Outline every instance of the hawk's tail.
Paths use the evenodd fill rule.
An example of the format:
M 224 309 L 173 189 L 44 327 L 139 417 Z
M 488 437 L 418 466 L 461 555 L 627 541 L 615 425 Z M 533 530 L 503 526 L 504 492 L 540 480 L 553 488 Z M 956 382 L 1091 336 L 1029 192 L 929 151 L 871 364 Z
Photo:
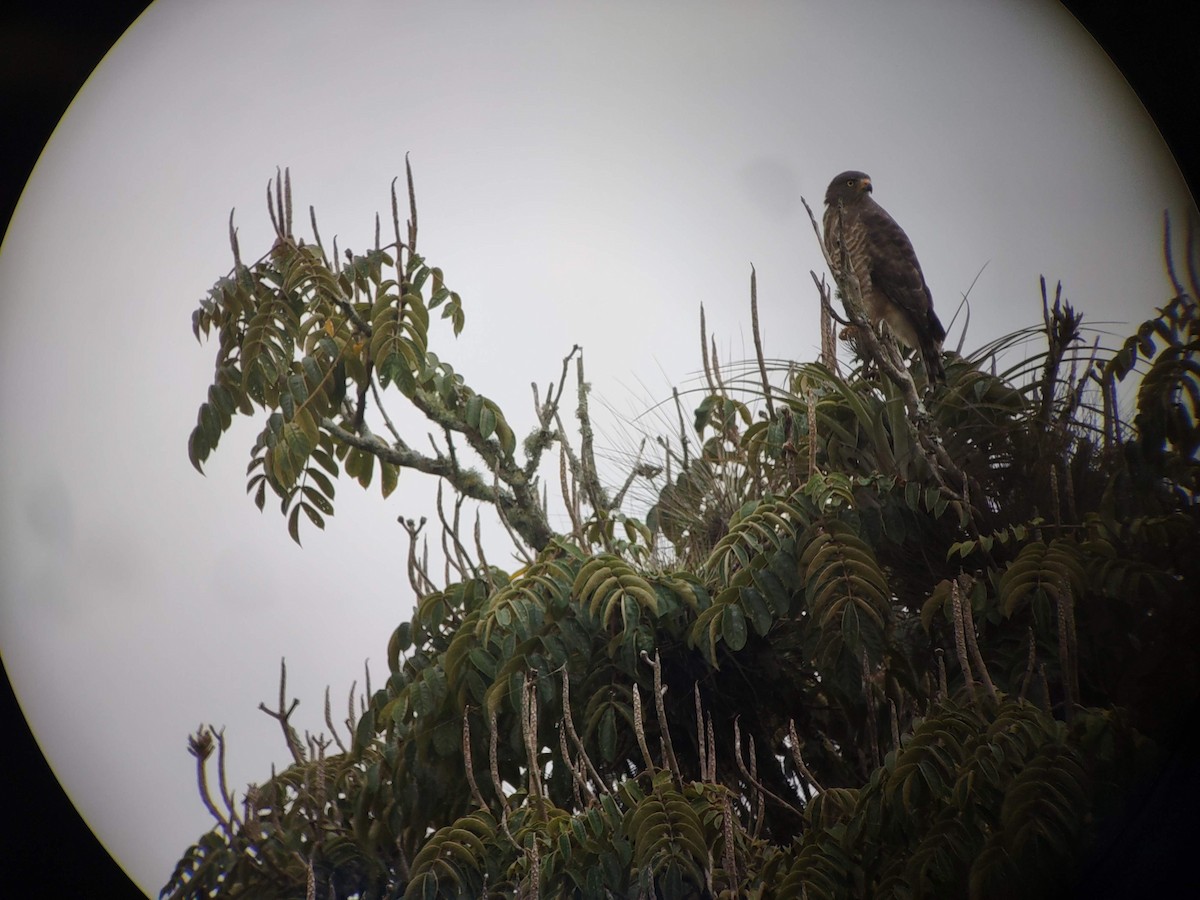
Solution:
M 946 334 L 945 330 L 931 306 L 928 311 L 928 319 L 927 328 L 919 330 L 920 349 L 928 379 L 930 384 L 944 384 L 946 380 L 946 374 L 942 361 L 941 351 Z
M 941 356 L 941 347 L 931 340 L 922 340 L 921 354 L 923 359 L 925 370 L 930 384 L 943 384 L 946 380 L 946 375 Z

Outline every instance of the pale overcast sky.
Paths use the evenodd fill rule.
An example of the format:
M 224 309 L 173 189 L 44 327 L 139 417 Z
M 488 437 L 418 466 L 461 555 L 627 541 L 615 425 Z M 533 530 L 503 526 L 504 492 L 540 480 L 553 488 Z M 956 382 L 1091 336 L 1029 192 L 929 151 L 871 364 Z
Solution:
M 800 197 L 818 209 L 829 178 L 848 167 L 871 173 L 877 198 L 911 235 L 944 322 L 977 275 L 967 349 L 1040 318 L 1037 277 L 1045 273 L 1093 321 L 1139 322 L 1170 296 L 1158 257 L 1163 209 L 1181 220 L 1192 201 L 1155 129 L 1116 69 L 1056 2 L 514 3 L 158 1 L 113 49 L 73 103 L 38 164 L 0 251 L 0 414 L 5 422 L 0 473 L 0 650 L 33 729 L 73 801 L 139 886 L 155 894 L 185 848 L 212 824 L 198 800 L 185 738 L 200 722 L 226 726 L 231 784 L 261 781 L 287 756 L 275 724 L 255 708 L 276 694 L 279 658 L 287 656 L 299 727 L 320 730 L 323 687 L 333 686 L 336 710 L 368 657 L 376 685 L 385 681 L 387 637 L 412 606 L 397 515 L 429 514 L 429 486 L 407 473 L 390 501 L 339 483 L 336 516 L 296 548 L 277 513 L 259 514 L 243 491 L 253 426 L 229 433 L 201 478 L 187 462 L 186 441 L 211 378 L 215 346 L 195 344 L 189 322 L 197 301 L 231 265 L 226 220 L 235 206 L 243 256 L 254 259 L 270 245 L 263 191 L 276 166 L 290 166 L 301 233 L 312 203 L 326 240 L 363 250 L 409 152 L 417 181 L 423 252 L 463 297 L 468 325 L 459 340 L 437 331 L 434 350 L 507 411 L 519 437 L 533 427 L 529 382 L 554 379 L 572 344 L 583 344 L 594 394 L 631 416 L 662 398 L 696 371 L 700 303 L 726 360 L 749 355 L 748 277 L 754 263 L 768 356 L 811 360 L 819 344 L 810 272 L 822 264 Z M 620 445 L 620 423 L 601 422 L 610 443 Z

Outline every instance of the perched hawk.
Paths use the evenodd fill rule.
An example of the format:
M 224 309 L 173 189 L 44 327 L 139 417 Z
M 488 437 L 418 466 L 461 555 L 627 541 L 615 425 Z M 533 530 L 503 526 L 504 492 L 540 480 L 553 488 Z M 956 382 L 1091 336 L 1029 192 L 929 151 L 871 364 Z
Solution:
M 910 240 L 898 224 L 871 196 L 872 184 L 868 175 L 857 171 L 846 171 L 834 178 L 825 194 L 824 234 L 826 247 L 835 267 L 842 265 L 843 249 L 860 287 L 866 311 L 876 328 L 882 320 L 887 323 L 893 335 L 904 344 L 920 353 L 930 382 L 944 381 L 945 374 L 940 355 L 946 332 L 934 311 L 932 298 Z

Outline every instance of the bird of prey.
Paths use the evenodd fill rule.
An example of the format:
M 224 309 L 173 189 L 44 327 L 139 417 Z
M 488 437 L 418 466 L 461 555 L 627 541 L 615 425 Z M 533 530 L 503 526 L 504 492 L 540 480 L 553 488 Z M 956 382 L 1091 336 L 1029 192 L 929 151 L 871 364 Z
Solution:
M 946 380 L 940 354 L 946 333 L 933 308 L 932 296 L 909 238 L 891 216 L 873 199 L 871 178 L 863 172 L 848 171 L 835 176 L 825 194 L 824 235 L 826 248 L 835 267 L 840 267 L 845 257 L 859 285 L 865 309 L 873 325 L 886 322 L 893 335 L 905 345 L 919 352 L 930 383 Z

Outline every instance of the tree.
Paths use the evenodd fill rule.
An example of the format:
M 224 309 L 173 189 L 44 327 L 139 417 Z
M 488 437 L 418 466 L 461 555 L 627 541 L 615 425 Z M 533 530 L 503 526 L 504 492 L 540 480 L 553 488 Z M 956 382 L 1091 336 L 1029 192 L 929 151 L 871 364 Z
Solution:
M 503 413 L 431 351 L 430 311 L 463 328 L 463 302 L 416 252 L 417 214 L 409 171 L 409 220 L 403 234 L 393 189 L 393 242 L 358 256 L 325 251 L 312 216 L 313 244 L 294 237 L 287 175 L 267 189 L 276 242 L 254 265 L 243 265 L 231 223 L 234 269 L 213 288 L 193 318 L 197 336 L 217 334 L 217 372 L 188 447 L 199 469 L 237 413 L 266 417 L 251 455 L 249 488 L 261 508 L 270 487 L 297 542 L 301 517 L 323 528 L 342 472 L 368 487 L 377 466 L 385 497 L 404 467 L 440 477 L 456 495 L 451 512 L 437 510 L 451 578 L 436 584 L 412 522 L 409 574 L 419 602 L 389 638 L 387 684 L 351 702 L 344 741 L 326 706 L 329 735 L 299 737 L 291 726 L 284 670 L 276 709 L 292 764 L 237 802 L 224 786 L 224 733 L 203 726 L 191 739 L 203 799 L 218 824 L 181 858 L 162 897 L 621 897 L 1056 896 L 1076 882 L 1108 819 L 1160 760 L 1163 740 L 1198 687 L 1200 405 L 1194 240 L 1186 241 L 1191 294 L 1170 269 L 1176 296 L 1114 353 L 1085 343 L 1081 315 L 1042 282 L 1043 323 L 947 361 L 947 384 L 924 393 L 891 339 L 866 325 L 854 282 L 836 285 L 861 354 L 879 375 L 838 371 L 830 287 L 814 275 L 822 306 L 822 361 L 770 367 L 762 356 L 752 275 L 751 306 L 758 360 L 739 376 L 704 349 L 708 390 L 690 417 L 676 392 L 679 434 L 654 436 L 658 461 L 637 460 L 620 490 L 606 491 L 596 466 L 579 348 L 536 406 L 538 426 L 519 448 Z M 461 523 L 463 497 L 491 504 L 529 561 L 514 573 L 492 566 Z M 557 442 L 571 533 L 553 534 L 536 475 L 547 450 Z M 411 449 L 382 404 L 386 394 L 419 409 L 444 438 L 430 456 Z M 573 444 L 559 413 L 572 361 L 577 366 L 579 437 Z M 655 500 L 643 522 L 620 511 L 633 478 L 651 486 Z M 998 372 L 1006 349 L 1036 341 L 1045 346 Z M 1118 387 L 1140 373 L 1132 415 L 1122 414 Z M 212 799 L 207 765 L 217 749 L 221 789 Z

